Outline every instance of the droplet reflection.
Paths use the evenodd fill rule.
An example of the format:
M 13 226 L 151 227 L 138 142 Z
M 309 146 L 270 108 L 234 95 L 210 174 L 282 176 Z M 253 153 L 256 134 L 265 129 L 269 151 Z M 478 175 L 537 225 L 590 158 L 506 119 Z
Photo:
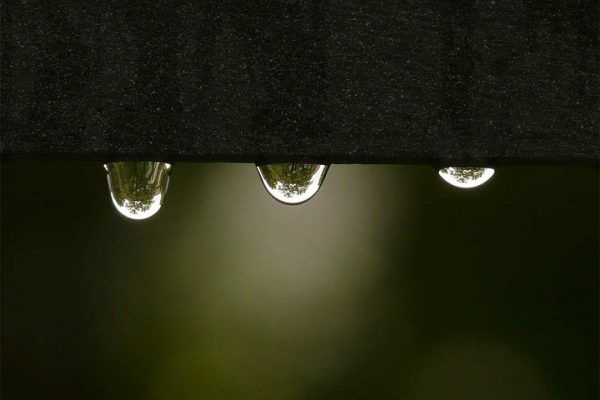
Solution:
M 275 164 L 257 165 L 257 170 L 266 189 L 272 197 L 284 204 L 295 205 L 305 202 L 314 196 L 321 186 L 329 167 L 328 165 L 316 164 L 281 163 Z
M 118 211 L 124 216 L 130 219 L 139 220 L 149 218 L 158 212 L 161 206 L 168 187 L 171 165 L 163 162 L 140 161 L 142 162 L 119 162 L 109 163 L 104 165 L 107 175 L 108 184 L 112 200 Z
M 494 174 L 494 169 L 481 167 L 447 167 L 439 170 L 439 174 L 445 181 L 454 186 L 460 188 L 472 188 L 480 186 L 489 180 Z

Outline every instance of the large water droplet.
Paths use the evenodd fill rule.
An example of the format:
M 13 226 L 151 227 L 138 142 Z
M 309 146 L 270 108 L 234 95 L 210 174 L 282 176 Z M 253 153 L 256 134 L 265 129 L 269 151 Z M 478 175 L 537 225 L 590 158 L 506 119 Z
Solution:
M 273 198 L 285 204 L 292 205 L 296 205 L 305 202 L 314 196 L 319 189 L 323 181 L 329 166 L 320 164 L 281 163 L 279 164 L 273 164 L 257 165 L 257 170 L 266 189 Z
M 158 212 L 161 206 L 168 187 L 171 165 L 163 162 L 140 161 L 142 162 L 116 162 L 105 164 L 104 167 L 107 172 L 107 178 L 112 201 L 119 212 L 124 216 L 130 219 L 139 220 L 149 218 Z
M 439 174 L 445 181 L 454 186 L 460 188 L 473 188 L 481 185 L 488 181 L 494 174 L 494 169 L 481 167 L 447 167 L 439 170 Z

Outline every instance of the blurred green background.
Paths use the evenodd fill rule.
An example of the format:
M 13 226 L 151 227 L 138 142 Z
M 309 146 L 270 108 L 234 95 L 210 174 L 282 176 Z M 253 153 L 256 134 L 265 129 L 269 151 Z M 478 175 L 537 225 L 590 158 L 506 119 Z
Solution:
M 110 200 L 101 163 L 4 161 L 2 165 L 2 398 L 225 399 L 593 399 L 598 397 L 598 169 L 589 168 L 512 167 L 498 169 L 489 184 L 471 191 L 455 189 L 444 183 L 429 166 L 333 165 L 317 197 L 303 205 L 289 208 L 268 197 L 252 164 L 175 164 L 163 209 L 148 221 L 129 221 L 118 215 Z

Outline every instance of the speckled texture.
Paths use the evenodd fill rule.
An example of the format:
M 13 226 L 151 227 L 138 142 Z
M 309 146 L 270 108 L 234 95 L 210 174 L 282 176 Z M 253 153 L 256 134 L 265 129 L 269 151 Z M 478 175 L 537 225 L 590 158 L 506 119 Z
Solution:
M 554 164 L 597 165 L 599 152 L 598 49 L 598 2 L 553 0 L 544 3 L 521 1 L 288 1 L 270 2 L 236 1 L 212 2 L 171 1 L 127 2 L 74 2 L 69 6 L 56 6 L 56 2 L 7 0 L 2 3 L 1 146 L 3 157 L 111 159 L 141 158 L 208 161 L 251 161 L 315 160 L 331 162 L 497 164 Z

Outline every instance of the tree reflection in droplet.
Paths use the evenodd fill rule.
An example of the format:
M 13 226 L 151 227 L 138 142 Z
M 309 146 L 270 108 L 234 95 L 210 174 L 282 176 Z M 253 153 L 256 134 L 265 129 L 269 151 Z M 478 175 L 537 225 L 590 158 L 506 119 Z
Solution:
M 316 164 L 282 163 L 278 164 L 273 164 L 257 165 L 257 170 L 266 189 L 273 198 L 285 204 L 292 205 L 296 205 L 305 202 L 314 196 L 319 189 L 324 179 L 328 169 L 328 165 Z
M 439 174 L 445 181 L 453 186 L 460 188 L 473 188 L 481 185 L 487 182 L 494 174 L 494 169 L 481 167 L 447 167 L 439 170 Z
M 159 211 L 168 187 L 171 165 L 163 162 L 139 161 L 141 162 L 118 162 L 108 163 L 103 166 L 107 172 L 107 178 L 112 201 L 118 211 L 124 216 L 130 219 L 141 220 L 151 217 Z

